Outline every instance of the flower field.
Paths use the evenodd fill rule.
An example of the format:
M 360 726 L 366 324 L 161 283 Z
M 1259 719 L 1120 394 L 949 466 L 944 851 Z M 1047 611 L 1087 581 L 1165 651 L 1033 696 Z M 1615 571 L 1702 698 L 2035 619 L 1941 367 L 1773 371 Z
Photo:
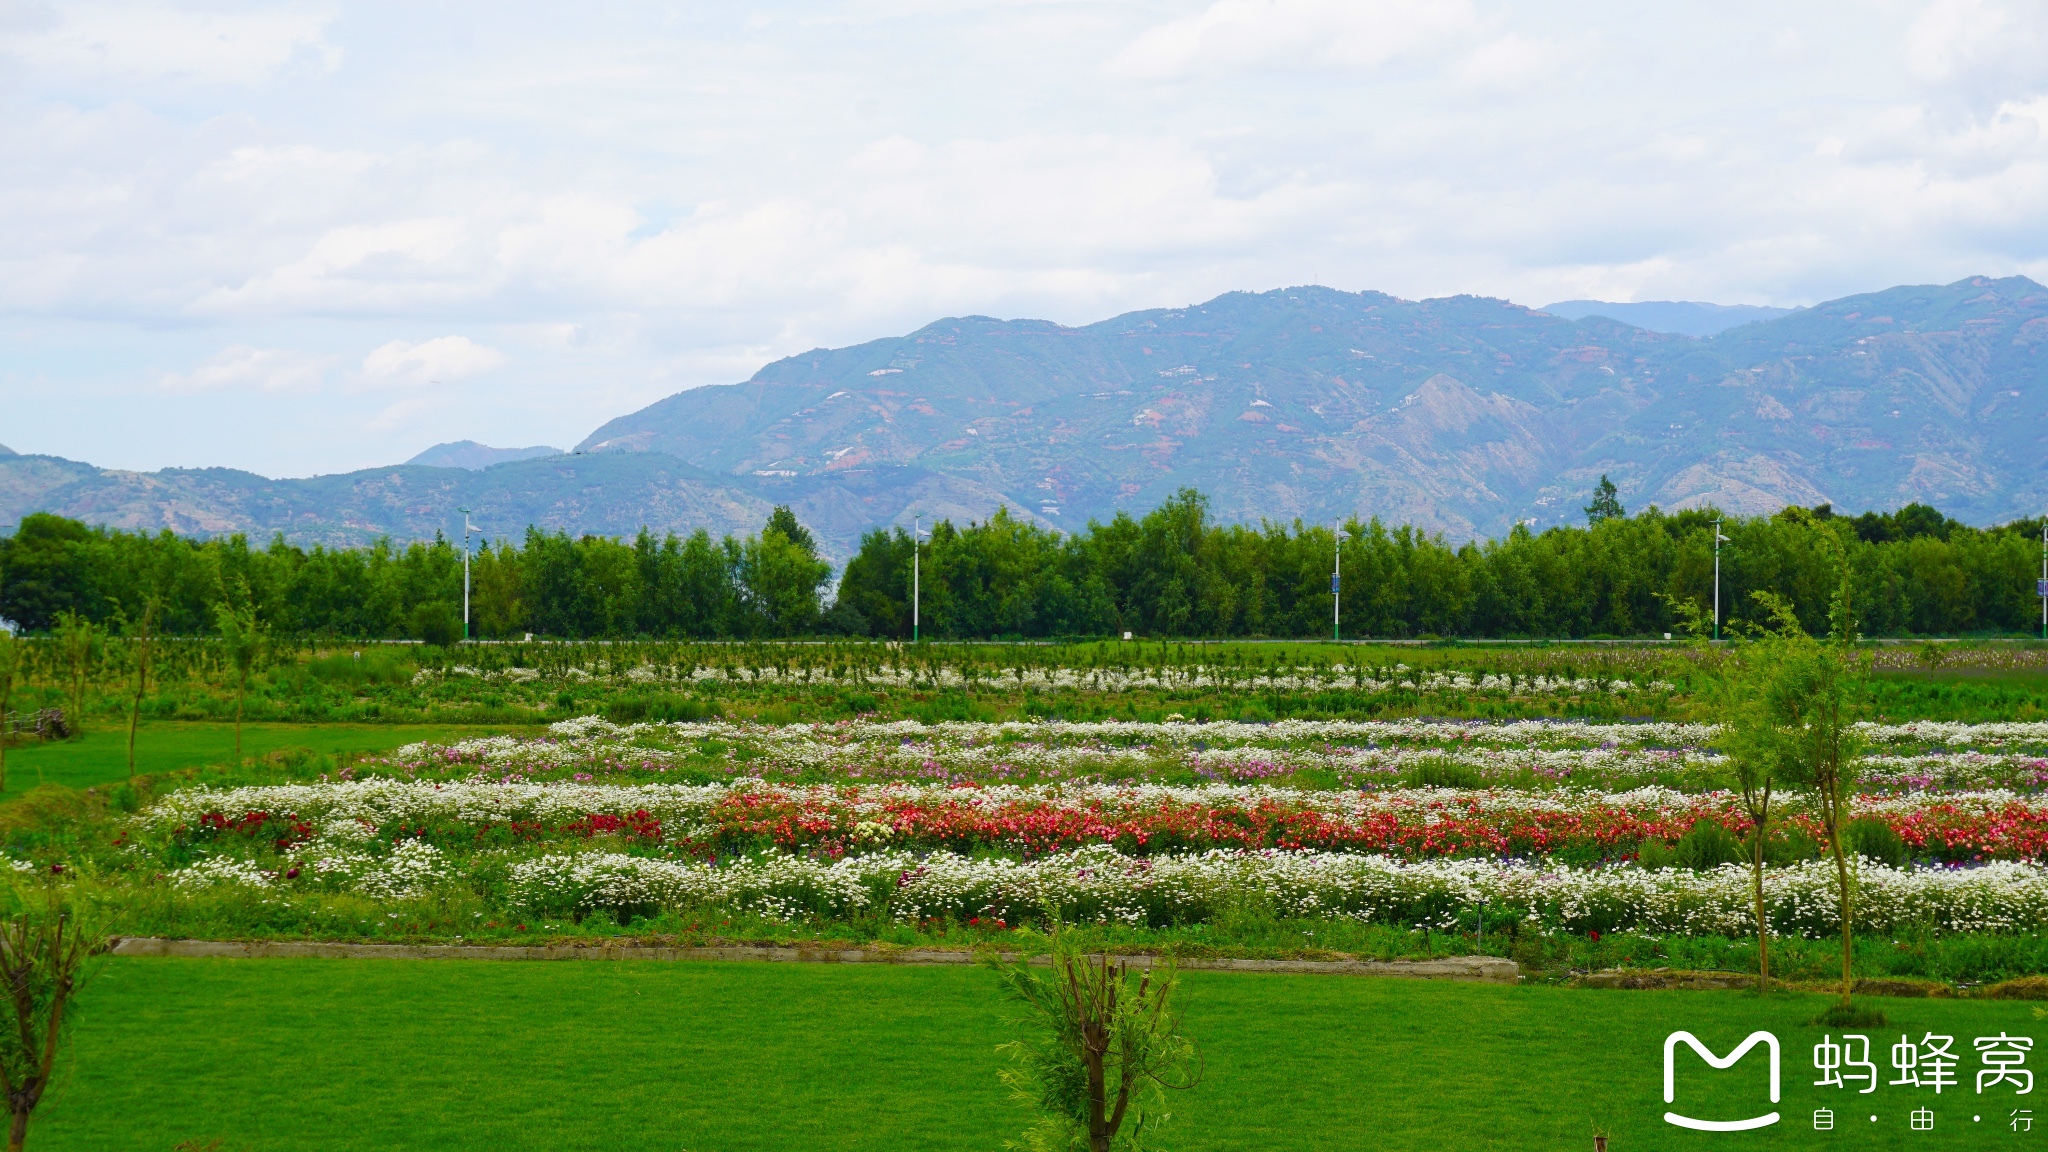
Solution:
M 494 738 L 445 745 L 412 744 L 369 770 L 412 778 L 462 778 L 482 773 L 502 780 L 603 779 L 760 779 L 815 782 L 1043 783 L 1072 782 L 1250 783 L 1308 776 L 1313 787 L 1355 789 L 1398 787 L 1408 784 L 1626 789 L 1651 785 L 1703 792 L 1722 785 L 1720 757 L 1709 748 L 1712 726 L 1680 723 L 1372 721 L 996 723 L 842 722 L 783 726 L 728 722 L 614 725 L 594 716 L 556 723 L 544 740 Z M 1971 724 L 1918 723 L 1861 726 L 1873 750 L 1866 763 L 1866 788 L 1903 790 L 2003 788 L 2034 792 L 2048 785 L 2048 723 Z
M 208 851 L 245 842 L 289 852 L 309 843 L 428 842 L 451 848 L 511 838 L 524 842 L 586 841 L 603 834 L 704 858 L 768 850 L 833 858 L 889 848 L 1033 858 L 1096 845 L 1143 857 L 1220 849 L 1308 850 L 1375 854 L 1415 860 L 1446 857 L 1562 858 L 1583 863 L 1625 863 L 1646 839 L 1675 840 L 1704 818 L 1742 834 L 1748 827 L 1727 793 L 1688 794 L 1654 787 L 1627 792 L 1406 790 L 1382 792 L 1310 791 L 1260 786 L 931 786 L 909 785 L 783 786 L 757 781 L 695 786 L 368 780 L 179 792 L 143 815 L 138 824 L 176 851 Z M 2048 859 L 2048 801 L 2005 791 L 1859 798 L 1854 810 L 1889 824 L 1917 854 L 1939 863 Z M 1788 826 L 1813 832 L 1805 814 L 1793 808 Z
M 1001 928 L 1049 920 L 1158 928 L 1265 919 L 1362 922 L 1427 929 L 1740 936 L 1750 914 L 1749 873 L 1737 863 L 1647 868 L 1640 857 L 1710 822 L 1740 837 L 1749 826 L 1723 781 L 1709 726 L 1669 723 L 1374 721 L 1012 723 L 614 724 L 590 716 L 555 724 L 546 736 L 414 745 L 310 780 L 171 790 L 123 822 L 112 874 L 203 902 L 237 893 L 279 909 L 337 901 L 473 903 L 514 918 L 607 916 L 619 924 L 665 913 L 724 912 L 790 924 L 966 924 Z M 1859 860 L 1858 927 L 1881 933 L 2032 933 L 2048 920 L 2048 723 L 1864 725 L 1870 757 L 1852 815 L 1894 833 L 1904 858 Z M 1780 932 L 1817 937 L 1834 929 L 1830 863 L 1817 858 L 1817 824 L 1790 795 L 1771 844 L 1765 903 Z

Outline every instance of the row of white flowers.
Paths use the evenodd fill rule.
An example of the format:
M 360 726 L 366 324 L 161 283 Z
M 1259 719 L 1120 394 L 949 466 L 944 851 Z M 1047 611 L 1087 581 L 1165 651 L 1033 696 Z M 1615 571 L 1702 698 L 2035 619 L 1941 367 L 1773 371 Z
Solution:
M 1669 682 L 1417 669 L 1404 664 L 1373 667 L 1339 665 L 1254 671 L 1200 665 L 1114 668 L 928 667 L 885 664 L 836 670 L 812 666 L 659 666 L 639 663 L 622 672 L 625 679 L 644 684 L 805 684 L 889 688 L 965 687 L 1106 692 L 1216 688 L 1249 691 L 1309 691 L 1338 687 L 1377 693 L 1402 690 L 1429 692 L 1472 692 L 1508 695 L 1629 695 L 1644 692 L 1668 692 L 1675 686 Z M 587 680 L 597 677 L 579 666 L 550 671 L 517 667 L 490 672 L 459 664 L 442 673 L 423 670 L 415 679 L 422 681 L 441 676 L 471 677 L 521 683 L 547 679 Z
M 1430 764 L 1455 766 L 1487 781 L 1530 777 L 1612 787 L 1658 781 L 1710 788 L 1721 769 L 1721 756 L 1706 745 L 1715 733 L 1708 725 L 1519 722 L 1485 725 L 1419 721 L 1250 724 L 860 723 L 772 726 L 728 722 L 618 725 L 587 716 L 555 724 L 549 739 L 481 738 L 448 745 L 410 744 L 393 755 L 406 764 L 475 763 L 494 773 L 540 774 L 573 770 L 664 772 L 691 756 L 718 749 L 736 772 L 781 775 L 828 775 L 849 778 L 1009 779 L 1144 775 L 1180 769 L 1222 780 L 1255 780 L 1307 770 L 1333 771 L 1348 785 L 1373 784 Z M 1908 741 L 1937 744 L 1933 751 L 1879 752 L 1863 762 L 1873 784 L 1901 787 L 2037 786 L 2048 781 L 2048 756 L 2010 749 L 2011 737 L 1994 735 L 1982 742 L 2008 750 L 1980 752 L 1963 747 L 1965 731 L 1900 736 L 1900 729 L 1872 726 L 1865 731 L 1881 749 Z
M 305 886 L 343 889 L 375 899 L 400 899 L 419 895 L 455 874 L 450 862 L 436 847 L 418 840 L 404 840 L 382 855 L 353 849 L 346 839 L 331 837 L 301 847 L 297 854 L 300 864 L 297 875 L 287 877 L 282 870 L 263 867 L 256 862 L 227 855 L 208 856 L 168 875 L 175 887 L 194 889 L 231 885 L 260 888 L 282 887 L 303 878 Z
M 1542 928 L 1740 936 L 1753 928 L 1749 873 L 1734 864 L 1713 871 L 1539 868 L 1517 863 L 1472 860 L 1405 862 L 1385 857 L 1330 853 L 1217 851 L 1176 857 L 1135 858 L 1106 849 L 1086 849 L 1028 862 L 889 853 L 824 862 L 786 854 L 719 865 L 601 853 L 547 856 L 511 867 L 511 898 L 523 908 L 542 913 L 726 906 L 784 919 L 1035 919 L 1054 909 L 1067 921 L 1154 924 L 1202 922 L 1254 907 L 1287 917 L 1341 917 L 1445 928 L 1483 906 L 1489 916 L 1521 917 Z M 2033 864 L 2001 863 L 1970 870 L 1898 870 L 1867 864 L 1857 877 L 1856 921 L 1863 931 L 2034 931 L 2048 920 L 2048 869 Z M 1831 865 L 1818 862 L 1769 871 L 1765 884 L 1767 912 L 1776 932 L 1820 937 L 1838 929 Z
M 1572 720 L 1461 721 L 1411 719 L 1389 720 L 1283 720 L 1266 723 L 1170 720 L 1165 722 L 1115 721 L 1070 722 L 1054 720 L 988 722 L 850 721 L 774 726 L 735 721 L 615 725 L 596 715 L 560 721 L 549 728 L 555 738 L 569 740 L 631 740 L 642 736 L 741 743 L 798 757 L 800 747 L 847 748 L 906 744 L 941 748 L 1010 747 L 1029 743 L 1048 747 L 1273 748 L 1329 744 L 1530 747 L 1564 749 L 1609 747 L 1695 748 L 1709 744 L 1718 732 L 1716 725 L 1665 721 L 1606 723 Z M 1859 736 L 1875 745 L 1939 745 L 1950 749 L 2004 749 L 2016 745 L 2048 746 L 2048 722 L 1969 723 L 1920 721 L 1899 724 L 1857 723 Z
M 1250 806 L 1267 803 L 1310 809 L 1331 817 L 1355 821 L 1390 812 L 1420 823 L 1487 812 L 1555 813 L 1568 816 L 1615 808 L 1644 816 L 1733 809 L 1733 799 L 1725 792 L 1691 793 L 1655 786 L 1619 791 L 1568 789 L 1390 789 L 1367 792 L 1224 784 L 1193 785 L 1075 783 L 962 787 L 905 783 L 850 785 L 787 785 L 748 779 L 702 785 L 476 781 L 436 782 L 377 779 L 183 790 L 169 794 L 134 817 L 142 827 L 160 830 L 197 824 L 203 813 L 288 812 L 313 825 L 320 836 L 360 837 L 362 828 L 452 820 L 475 826 L 533 820 L 561 824 L 593 813 L 622 814 L 643 810 L 677 833 L 688 833 L 715 807 L 740 794 L 841 809 L 854 818 L 871 818 L 903 805 L 962 804 L 987 810 L 1017 806 L 1060 805 L 1116 812 L 1172 806 Z M 1990 814 L 2037 799 L 2005 790 L 1856 797 L 1854 812 L 1906 816 L 1940 805 L 1967 814 Z M 1799 797 L 1787 796 L 1780 811 L 1799 811 Z

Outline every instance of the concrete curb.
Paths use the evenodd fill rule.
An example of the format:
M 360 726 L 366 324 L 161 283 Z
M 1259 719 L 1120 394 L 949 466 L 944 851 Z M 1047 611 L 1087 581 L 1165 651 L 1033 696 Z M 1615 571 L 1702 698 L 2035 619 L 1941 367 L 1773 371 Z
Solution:
M 976 963 L 976 954 L 959 951 L 838 949 L 765 946 L 677 947 L 631 944 L 502 946 L 366 944 L 318 942 L 242 942 L 132 937 L 120 939 L 111 950 L 113 955 L 200 958 L 304 958 L 426 960 L 553 961 L 578 960 L 737 961 L 860 964 L 959 965 Z M 1181 969 L 1393 977 L 1513 984 L 1520 980 L 1516 963 L 1500 957 L 1446 957 L 1421 960 L 1365 961 L 1325 961 L 1198 958 L 1181 960 Z M 1120 957 L 1137 966 L 1150 966 L 1153 956 Z

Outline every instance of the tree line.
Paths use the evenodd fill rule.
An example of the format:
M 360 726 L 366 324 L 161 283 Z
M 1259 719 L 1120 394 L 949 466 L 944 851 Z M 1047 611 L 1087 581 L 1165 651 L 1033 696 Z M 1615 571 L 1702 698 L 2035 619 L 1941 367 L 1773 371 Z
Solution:
M 998 511 L 979 523 L 939 522 L 919 547 L 903 528 L 870 530 L 838 576 L 790 509 L 777 507 L 759 532 L 745 537 L 640 533 L 631 540 L 528 529 L 523 541 L 487 544 L 472 556 L 471 636 L 490 637 L 757 639 L 824 635 L 910 638 L 914 555 L 921 589 L 918 632 L 926 638 L 1175 637 L 1319 637 L 1333 632 L 1331 578 L 1340 542 L 1333 527 L 1297 523 L 1219 524 L 1201 494 L 1187 489 L 1140 517 L 1122 513 L 1068 535 Z M 215 634 L 224 609 L 249 612 L 273 635 L 460 640 L 463 550 L 447 540 L 350 548 L 300 547 L 278 537 L 259 549 L 240 534 L 204 539 L 106 529 L 39 512 L 0 543 L 0 618 L 29 633 L 50 633 L 67 617 L 123 629 L 153 610 L 153 629 L 170 636 Z M 1714 510 L 1624 512 L 1610 492 L 1587 507 L 1588 523 L 1459 544 L 1412 526 L 1355 518 L 1342 526 L 1341 630 L 1347 638 L 1569 638 L 1657 636 L 1680 627 L 1686 602 L 1708 608 L 1714 592 Z M 2015 634 L 2039 629 L 2040 520 L 1976 529 L 1917 503 L 1894 512 L 1841 516 L 1825 506 L 1722 520 L 1721 599 L 1723 624 L 1758 617 L 1753 591 L 1767 591 L 1795 605 L 1804 627 L 1824 631 L 1826 606 L 1846 568 L 1865 635 Z

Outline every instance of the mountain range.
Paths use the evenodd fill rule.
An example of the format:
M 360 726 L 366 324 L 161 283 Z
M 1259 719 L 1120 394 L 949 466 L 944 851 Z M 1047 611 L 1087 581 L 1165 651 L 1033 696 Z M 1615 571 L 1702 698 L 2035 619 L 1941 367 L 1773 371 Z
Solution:
M 516 535 L 529 524 L 578 532 L 755 531 L 772 504 L 789 503 L 832 555 L 843 557 L 872 525 L 983 517 L 1000 505 L 1055 528 L 1151 507 L 1182 486 L 1203 490 L 1219 518 L 1329 521 L 1353 514 L 1421 525 L 1460 538 L 1573 522 L 1600 475 L 1612 476 L 1627 507 L 1707 505 L 1747 514 L 1828 501 L 1849 512 L 1925 501 L 1966 522 L 1989 523 L 2038 512 L 2048 497 L 2048 290 L 2026 278 L 1972 278 L 1943 286 L 1898 287 L 1752 320 L 1705 337 L 1655 331 L 1590 311 L 1577 319 L 1472 295 L 1416 301 L 1315 287 L 1227 294 L 1196 306 L 1135 312 L 1083 327 L 975 316 L 944 319 L 907 335 L 782 358 L 740 383 L 691 389 L 604 424 L 569 453 L 474 466 L 483 445 L 441 445 L 432 461 L 294 481 L 223 469 L 122 472 L 34 454 L 0 459 L 0 526 L 38 508 L 129 528 L 249 533 L 340 545 L 459 529 L 458 505 L 494 535 Z
M 1574 300 L 1546 305 L 1541 310 L 1555 316 L 1575 320 L 1593 316 L 1603 317 L 1652 331 L 1701 337 L 1712 336 L 1747 323 L 1772 319 L 1789 314 L 1793 309 L 1747 305 L 1727 305 L 1689 301 L 1653 301 L 1622 303 L 1587 300 Z
M 549 446 L 535 446 L 520 448 L 495 448 L 470 439 L 436 444 L 405 462 L 411 465 L 481 470 L 498 464 L 565 454 L 562 449 Z

